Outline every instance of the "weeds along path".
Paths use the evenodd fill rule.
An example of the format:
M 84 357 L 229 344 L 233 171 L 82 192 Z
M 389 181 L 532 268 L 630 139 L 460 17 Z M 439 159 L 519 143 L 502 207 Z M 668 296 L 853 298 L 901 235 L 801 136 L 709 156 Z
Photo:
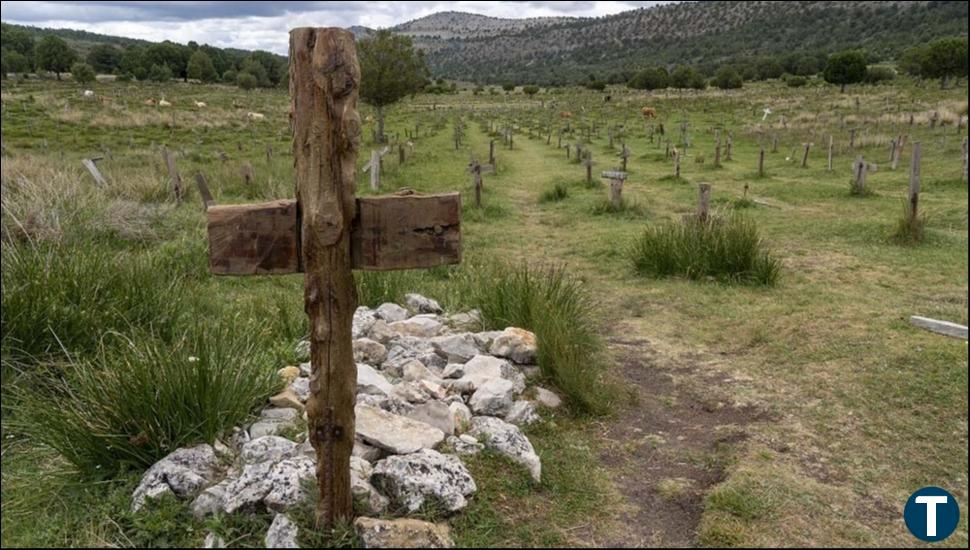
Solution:
M 519 135 L 514 150 L 498 149 L 499 172 L 486 183 L 490 193 L 503 196 L 511 219 L 498 225 L 522 235 L 521 246 L 502 248 L 504 254 L 529 263 L 565 264 L 573 275 L 582 277 L 593 290 L 605 315 L 604 332 L 615 365 L 610 377 L 627 392 L 613 417 L 593 423 L 589 433 L 613 485 L 616 507 L 611 514 L 613 521 L 575 536 L 575 544 L 634 547 L 695 545 L 703 508 L 703 498 L 713 485 L 723 481 L 733 444 L 746 438 L 745 425 L 764 418 L 765 414 L 755 406 L 730 407 L 734 399 L 709 389 L 724 385 L 725 376 L 707 369 L 709 361 L 700 354 L 670 345 L 654 324 L 632 316 L 625 304 L 643 292 L 620 265 L 602 269 L 601 256 L 622 254 L 622 240 L 646 221 L 646 216 L 637 215 L 617 221 L 590 213 L 598 201 L 606 199 L 606 187 L 599 184 L 599 171 L 611 168 L 610 151 L 596 151 L 597 163 L 593 187 L 586 186 L 584 166 L 567 161 L 564 152 L 546 145 L 544 140 Z M 565 186 L 570 195 L 561 202 L 582 202 L 579 208 L 539 201 L 541 194 L 558 184 Z M 594 236 L 603 231 L 610 233 L 613 245 Z M 479 132 L 472 143 L 482 142 L 486 151 L 488 139 Z M 632 181 L 630 194 L 643 184 Z

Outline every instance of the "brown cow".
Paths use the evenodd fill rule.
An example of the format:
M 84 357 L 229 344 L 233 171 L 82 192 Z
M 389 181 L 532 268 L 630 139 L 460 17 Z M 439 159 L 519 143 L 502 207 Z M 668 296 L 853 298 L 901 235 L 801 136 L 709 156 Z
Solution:
M 149 106 L 157 106 L 157 101 L 153 98 L 149 98 L 144 101 L 143 104 Z
M 572 117 L 572 113 L 568 111 L 561 111 L 559 115 L 561 117 L 559 118 L 567 119 Z
M 656 118 L 657 114 L 655 108 L 644 106 L 641 110 L 642 116 L 645 118 Z

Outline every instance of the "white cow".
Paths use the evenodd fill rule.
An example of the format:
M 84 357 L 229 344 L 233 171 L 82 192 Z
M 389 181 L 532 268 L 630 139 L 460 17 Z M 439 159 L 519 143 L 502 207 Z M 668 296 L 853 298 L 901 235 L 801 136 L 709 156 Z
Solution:
M 246 116 L 250 121 L 260 121 L 265 119 L 265 118 L 264 114 L 255 112 L 248 112 Z
M 158 101 L 158 106 L 163 107 L 167 107 L 171 106 L 171 103 L 163 99 L 162 99 Z
M 206 103 L 205 102 L 195 101 L 194 103 L 197 108 L 204 108 L 206 107 Z
M 84 90 L 82 94 L 84 98 L 92 98 L 96 95 L 95 94 L 92 90 Z

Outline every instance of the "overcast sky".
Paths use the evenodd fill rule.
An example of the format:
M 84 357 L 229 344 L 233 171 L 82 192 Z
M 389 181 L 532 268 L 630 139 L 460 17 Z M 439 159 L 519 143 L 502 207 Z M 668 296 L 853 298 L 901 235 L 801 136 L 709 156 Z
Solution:
M 286 55 L 289 29 L 302 26 L 351 26 L 386 27 L 441 11 L 463 11 L 498 17 L 514 18 L 552 16 L 594 17 L 667 2 L 634 1 L 498 2 L 470 1 L 448 2 L 289 2 L 278 1 L 173 2 L 78 1 L 74 2 L 2 2 L 2 21 L 43 27 L 80 29 L 100 33 L 157 41 L 168 40 L 184 43 L 192 40 L 217 46 L 267 50 Z

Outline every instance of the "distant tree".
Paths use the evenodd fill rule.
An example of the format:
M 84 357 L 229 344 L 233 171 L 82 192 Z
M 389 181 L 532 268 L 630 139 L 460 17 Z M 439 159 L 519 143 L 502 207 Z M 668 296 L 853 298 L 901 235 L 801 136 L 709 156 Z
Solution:
M 28 58 L 19 52 L 3 48 L 0 51 L 0 59 L 2 59 L 2 74 L 5 78 L 8 74 L 23 73 L 29 72 L 30 67 Z
M 75 59 L 75 54 L 63 39 L 52 35 L 48 35 L 38 42 L 35 49 L 35 61 L 38 68 L 47 71 L 54 72 L 58 80 L 60 80 L 60 74 L 69 70 L 71 65 Z
M 510 92 L 514 90 L 516 86 L 515 84 L 510 82 L 507 82 L 502 84 L 502 89 L 507 92 Z
M 528 85 L 523 87 L 523 92 L 527 95 L 532 96 L 539 92 L 540 90 L 541 89 L 537 86 L 533 85 Z
M 799 75 L 789 75 L 785 74 L 784 77 L 785 83 L 790 87 L 804 87 L 807 83 L 807 78 L 803 76 Z
M 867 68 L 867 61 L 865 55 L 858 51 L 846 51 L 834 54 L 829 57 L 823 75 L 826 82 L 840 85 L 840 90 L 844 93 L 846 85 L 861 82 L 865 79 Z
M 655 67 L 645 69 L 636 73 L 632 79 L 628 83 L 628 87 L 636 89 L 651 90 L 664 89 L 669 86 L 670 78 L 666 69 L 662 67 Z
M 3 49 L 18 53 L 24 57 L 28 63 L 28 67 L 32 66 L 32 62 L 35 46 L 33 37 L 27 31 L 2 23 L 0 26 L 0 43 Z M 10 72 L 27 72 L 11 70 Z
M 674 88 L 684 89 L 691 88 L 692 84 L 699 75 L 693 68 L 685 65 L 679 65 L 670 73 L 670 86 Z
M 121 62 L 123 52 L 118 48 L 109 44 L 99 44 L 90 50 L 86 58 L 87 63 L 98 73 L 105 74 L 109 74 L 114 72 Z
M 148 71 L 146 77 L 149 80 L 156 82 L 162 82 L 162 83 L 170 81 L 173 77 L 173 72 L 169 66 L 165 64 L 154 64 Z
M 232 84 L 236 83 L 237 79 L 237 72 L 233 69 L 229 69 L 224 71 L 222 75 L 222 82 Z
M 922 78 L 926 76 L 923 71 L 928 64 L 926 59 L 928 55 L 928 48 L 924 45 L 910 48 L 904 51 L 900 57 L 897 64 L 900 70 L 915 77 Z
M 237 74 L 236 78 L 236 82 L 238 86 L 242 89 L 247 90 L 252 90 L 258 86 L 258 81 L 255 76 L 248 72 L 242 72 Z
M 146 80 L 150 67 L 147 63 L 144 49 L 138 46 L 129 46 L 122 54 L 118 68 L 119 72 L 123 74 L 129 74 L 139 80 Z
M 780 62 L 772 58 L 766 58 L 759 61 L 756 66 L 758 79 L 764 80 L 780 78 L 784 72 L 784 69 Z
M 694 76 L 690 83 L 690 88 L 697 90 L 703 90 L 707 88 L 707 81 L 699 72 L 695 72 Z
M 925 54 L 922 58 L 923 67 L 921 72 L 928 78 L 940 78 L 941 88 L 946 88 L 950 78 L 968 76 L 968 41 L 966 37 L 951 37 L 935 40 L 927 45 Z
M 385 140 L 384 132 L 385 108 L 405 97 L 419 92 L 430 74 L 423 53 L 415 50 L 410 37 L 392 34 L 389 30 L 383 29 L 358 42 L 358 53 L 361 70 L 361 96 L 364 101 L 375 107 L 378 121 L 377 137 L 382 144 Z
M 604 91 L 607 85 L 606 82 L 598 80 L 594 80 L 587 83 L 586 86 L 589 89 L 597 91 Z
M 96 72 L 89 64 L 81 62 L 76 62 L 71 66 L 70 70 L 73 80 L 82 84 L 86 84 L 95 81 L 96 77 Z
M 250 59 L 246 59 L 243 63 L 239 70 L 239 74 L 246 73 L 252 75 L 256 80 L 258 87 L 270 87 L 272 82 L 264 66 L 256 60 Z
M 187 78 L 185 71 L 187 63 L 189 51 L 187 47 L 176 44 L 170 41 L 163 41 L 165 42 L 149 45 L 144 52 L 144 65 L 148 67 L 150 72 L 155 65 L 164 65 L 168 67 L 173 77 Z
M 205 82 L 213 82 L 218 79 L 218 75 L 210 57 L 199 48 L 190 57 L 187 67 L 187 72 L 188 78 L 196 79 Z
M 714 78 L 714 84 L 721 89 L 740 89 L 743 85 L 743 79 L 737 71 L 733 69 L 725 67 L 717 72 Z
M 243 64 L 243 70 L 254 74 L 260 82 L 260 86 L 267 87 L 277 85 L 282 77 L 281 65 L 284 72 L 289 70 L 284 60 L 266 51 L 254 51 L 247 56 Z M 263 69 L 263 71 L 253 71 L 253 64 L 259 64 Z M 249 66 L 249 70 L 245 69 Z

